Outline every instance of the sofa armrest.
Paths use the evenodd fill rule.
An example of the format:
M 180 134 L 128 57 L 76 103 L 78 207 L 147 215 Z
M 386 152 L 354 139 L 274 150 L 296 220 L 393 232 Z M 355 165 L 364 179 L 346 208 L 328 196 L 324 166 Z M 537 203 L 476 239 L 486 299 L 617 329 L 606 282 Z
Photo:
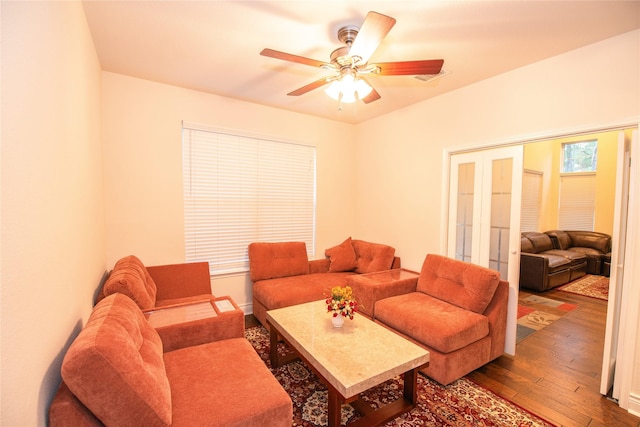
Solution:
M 244 313 L 230 297 L 225 296 L 198 303 L 179 304 L 146 311 L 145 315 L 158 333 L 163 343 L 163 352 L 167 352 L 182 348 L 233 338 L 244 338 Z M 207 314 L 190 318 L 184 316 L 185 308 L 200 306 L 204 303 L 212 304 Z M 219 301 L 230 307 L 225 310 L 220 308 L 215 304 Z M 160 316 L 161 321 L 154 325 L 155 321 L 150 317 L 154 315 Z M 162 316 L 166 317 L 162 321 Z
M 105 426 L 82 402 L 80 402 L 77 398 L 69 389 L 63 380 L 60 385 L 53 399 L 49 408 L 49 414 L 48 425 L 52 427 L 74 426 L 81 427 Z
M 352 289 L 354 295 L 358 302 L 358 311 L 370 318 L 375 319 L 375 305 L 377 301 L 387 298 L 416 291 L 418 279 L 418 273 L 410 272 L 406 272 L 416 274 L 412 277 L 400 278 L 391 277 L 395 274 L 401 274 L 400 270 L 390 270 L 387 272 L 371 273 L 377 277 L 374 281 L 365 275 L 358 275 L 348 276 L 347 283 Z M 382 277 L 388 273 L 389 279 Z
M 327 259 L 323 259 L 311 260 L 309 262 L 309 272 L 310 274 L 319 273 L 325 273 L 329 272 L 330 262 L 330 258 L 325 258 Z
M 520 265 L 520 285 L 530 289 L 537 289 L 541 291 L 546 290 L 545 286 L 549 270 L 548 265 L 548 259 L 542 255 L 521 252 Z
M 501 280 L 498 285 L 492 299 L 484 313 L 488 317 L 489 323 L 489 334 L 491 337 L 491 345 L 490 356 L 492 360 L 498 357 L 504 353 L 504 347 L 506 339 L 506 328 L 508 304 L 509 292 L 509 285 L 507 281 Z
M 211 294 L 211 282 L 208 262 L 196 262 L 194 263 L 186 263 L 146 267 L 157 288 L 156 300 L 163 300 L 180 298 L 205 294 Z

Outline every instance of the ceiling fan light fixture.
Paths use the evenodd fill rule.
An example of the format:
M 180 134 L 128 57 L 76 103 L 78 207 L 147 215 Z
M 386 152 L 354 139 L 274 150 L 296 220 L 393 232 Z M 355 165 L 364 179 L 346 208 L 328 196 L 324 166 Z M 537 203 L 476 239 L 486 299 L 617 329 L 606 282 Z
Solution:
M 340 80 L 335 80 L 325 89 L 325 93 L 330 97 L 335 100 L 339 100 L 340 99 L 341 89 L 342 85 Z
M 358 93 L 358 97 L 361 99 L 365 98 L 365 97 L 371 93 L 372 89 L 372 87 L 363 80 L 361 79 L 357 79 L 356 82 L 356 92 Z
M 344 75 L 341 79 L 335 80 L 325 89 L 325 93 L 334 100 L 339 100 L 345 103 L 352 103 L 356 101 L 356 94 L 359 99 L 362 99 L 371 93 L 372 87 L 363 80 L 358 78 L 354 78 L 353 74 L 349 73 Z

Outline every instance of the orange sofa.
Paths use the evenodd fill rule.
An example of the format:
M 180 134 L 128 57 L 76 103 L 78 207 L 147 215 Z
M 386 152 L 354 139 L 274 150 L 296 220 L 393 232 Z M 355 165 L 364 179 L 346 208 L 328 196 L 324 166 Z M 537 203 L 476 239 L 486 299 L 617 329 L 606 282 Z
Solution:
M 349 237 L 344 242 L 325 251 L 326 259 L 308 260 L 305 242 L 281 242 L 277 243 L 261 242 L 251 243 L 248 248 L 250 268 L 250 277 L 253 282 L 253 314 L 266 327 L 266 311 L 323 299 L 328 295 L 333 286 L 347 286 L 347 278 L 352 275 L 382 271 L 394 268 L 400 268 L 400 258 L 395 256 L 395 249 L 390 246 L 353 239 Z
M 375 301 L 375 321 L 389 328 L 430 351 L 430 362 L 428 367 L 421 369 L 425 374 L 442 384 L 446 385 L 493 360 L 503 354 L 506 334 L 507 305 L 509 290 L 508 282 L 500 280 L 498 272 L 483 267 L 433 254 L 428 254 L 424 262 L 419 277 L 414 279 L 415 285 L 410 293 L 402 287 L 397 295 Z
M 208 262 L 186 263 L 156 266 L 145 266 L 139 258 L 129 255 L 117 261 L 98 294 L 97 301 L 114 293 L 122 293 L 134 301 L 147 317 L 153 319 L 173 310 L 176 316 L 184 316 L 179 309 L 208 301 L 212 306 L 228 301 L 234 309 L 222 311 L 216 316 L 186 321 L 162 322 L 154 326 L 162 339 L 165 351 L 210 342 L 213 337 L 220 339 L 244 336 L 244 314 L 229 296 L 218 297 L 212 296 L 209 266 Z
M 292 401 L 247 340 L 243 337 L 225 338 L 210 337 L 210 342 L 163 352 L 163 340 L 133 300 L 121 293 L 114 293 L 101 300 L 95 307 L 86 325 L 71 345 L 63 360 L 61 372 L 64 381 L 49 410 L 49 426 L 94 426 L 103 425 L 158 426 L 290 426 L 292 418 Z

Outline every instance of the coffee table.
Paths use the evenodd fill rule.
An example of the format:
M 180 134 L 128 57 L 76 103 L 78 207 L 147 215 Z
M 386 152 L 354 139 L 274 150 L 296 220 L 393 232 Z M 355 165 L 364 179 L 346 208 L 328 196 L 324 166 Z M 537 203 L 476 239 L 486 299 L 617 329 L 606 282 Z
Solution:
M 429 363 L 429 352 L 393 332 L 363 316 L 356 315 L 353 320 L 346 320 L 343 328 L 334 328 L 325 304 L 323 300 L 267 311 L 266 316 L 270 331 L 270 360 L 273 367 L 279 367 L 293 359 L 279 354 L 277 348 L 279 337 L 312 369 L 328 388 L 328 427 L 340 426 L 342 403 L 349 403 L 363 416 L 349 426 L 371 426 L 380 425 L 415 407 L 417 400 L 417 381 L 418 369 Z M 404 384 L 403 397 L 390 404 L 375 410 L 359 396 L 362 392 L 404 373 Z

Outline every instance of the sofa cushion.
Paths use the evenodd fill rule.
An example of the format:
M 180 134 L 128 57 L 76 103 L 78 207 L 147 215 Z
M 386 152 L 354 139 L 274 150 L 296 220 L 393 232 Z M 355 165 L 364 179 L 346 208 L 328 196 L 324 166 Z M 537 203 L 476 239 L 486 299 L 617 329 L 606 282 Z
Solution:
M 142 263 L 137 257 L 130 255 L 117 261 L 103 288 L 103 292 L 105 296 L 115 293 L 122 293 L 130 298 L 143 310 L 149 309 L 155 307 L 157 289 L 155 283 Z
M 330 258 L 329 272 L 337 272 L 350 271 L 356 268 L 356 254 L 353 246 L 351 236 L 339 245 L 326 249 L 325 256 Z
M 267 279 L 300 275 L 309 274 L 309 265 L 305 242 L 279 242 L 275 243 L 265 242 L 254 242 L 249 245 L 248 252 L 250 267 L 250 277 L 253 282 Z
M 550 237 L 546 234 L 538 232 L 526 232 L 522 234 L 530 240 L 534 250 L 533 253 L 538 253 L 549 250 L 553 250 L 554 248 L 553 242 Z
M 332 287 L 339 286 L 343 287 L 347 285 L 347 277 L 354 274 L 353 272 L 339 272 L 335 273 L 320 273 L 264 280 L 253 283 L 253 297 L 269 310 L 324 299 L 329 295 Z
M 489 322 L 486 316 L 467 310 L 420 292 L 414 292 L 380 300 L 376 303 L 375 312 L 377 320 L 405 335 L 442 353 L 449 353 L 462 348 L 485 337 L 489 334 Z
M 361 274 L 371 273 L 390 269 L 393 263 L 395 254 L 395 248 L 386 245 L 373 243 L 354 239 L 352 242 L 356 256 L 356 263 L 355 272 Z
M 499 282 L 499 272 L 473 264 L 433 254 L 428 254 L 425 260 L 418 280 L 417 291 L 421 292 L 465 309 L 479 313 L 483 313 L 492 299 Z
M 95 307 L 86 325 L 71 345 L 64 358 L 61 370 L 63 380 L 74 395 L 94 414 L 106 425 L 171 425 L 172 419 L 171 392 L 164 365 L 162 343 L 158 334 L 148 323 L 139 308 L 131 299 L 121 294 L 113 294 L 100 301 Z
M 604 254 L 610 251 L 611 241 L 610 236 L 603 233 L 584 231 L 567 231 L 571 238 L 572 246 L 574 247 L 591 248 L 596 250 L 603 254 Z
M 230 427 L 259 426 L 291 426 L 292 414 L 292 400 L 245 338 L 234 338 L 182 349 L 165 353 L 165 362 L 173 398 L 173 426 L 226 426 Z

